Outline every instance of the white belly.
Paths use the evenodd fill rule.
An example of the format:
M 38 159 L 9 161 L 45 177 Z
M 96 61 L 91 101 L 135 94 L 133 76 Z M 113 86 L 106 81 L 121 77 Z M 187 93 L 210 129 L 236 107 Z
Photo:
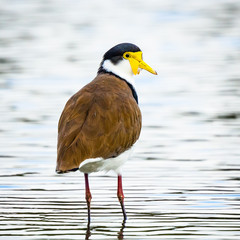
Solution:
M 118 156 L 114 158 L 105 159 L 101 158 L 97 158 L 87 159 L 83 161 L 80 165 L 79 169 L 81 172 L 88 173 L 103 171 L 105 171 L 107 172 L 111 170 L 115 171 L 118 174 L 120 174 L 122 165 L 127 161 L 131 154 L 133 148 L 130 149 L 124 152 Z

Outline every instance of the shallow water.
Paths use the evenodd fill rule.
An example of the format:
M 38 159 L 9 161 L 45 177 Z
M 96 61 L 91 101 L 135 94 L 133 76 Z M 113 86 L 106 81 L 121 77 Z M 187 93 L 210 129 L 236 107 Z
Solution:
M 240 137 L 240 17 L 240 1 L 215 0 L 191 1 L 180 2 L 176 0 L 166 1 L 107 1 L 97 3 L 93 1 L 29 1 L 0 0 L 0 159 L 1 163 L 0 182 L 0 239 L 175 239 L 195 239 L 231 240 L 240 238 Z M 90 183 L 93 197 L 92 202 L 92 225 L 87 229 L 87 213 L 84 192 L 84 178 L 80 172 L 63 175 L 55 174 L 57 122 L 66 100 L 75 92 L 94 77 L 102 56 L 109 47 L 124 41 L 129 41 L 137 44 L 143 49 L 145 61 L 159 72 L 157 77 L 144 72 L 135 80 L 143 116 L 143 127 L 141 137 L 136 145 L 131 159 L 124 165 L 123 182 L 128 219 L 124 226 L 122 222 L 122 214 L 116 195 L 117 177 L 112 173 L 104 174 L 100 173 L 90 175 Z

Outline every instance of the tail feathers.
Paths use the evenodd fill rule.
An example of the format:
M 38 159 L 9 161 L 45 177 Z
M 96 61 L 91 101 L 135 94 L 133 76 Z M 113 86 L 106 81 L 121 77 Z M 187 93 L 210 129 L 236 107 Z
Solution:
M 59 175 L 60 174 L 71 172 L 74 172 L 78 170 L 80 168 L 74 168 L 72 169 L 63 171 L 61 170 L 56 169 L 56 171 Z

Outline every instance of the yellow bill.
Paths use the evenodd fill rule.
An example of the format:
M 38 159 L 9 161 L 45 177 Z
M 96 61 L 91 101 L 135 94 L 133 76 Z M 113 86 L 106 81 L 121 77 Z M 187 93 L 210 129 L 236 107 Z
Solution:
M 157 75 L 157 72 L 148 65 L 142 60 L 142 52 L 140 51 L 138 52 L 125 52 L 123 55 L 124 58 L 128 60 L 129 60 L 132 70 L 134 74 L 135 75 L 140 73 L 139 68 L 144 69 L 148 71 L 153 74 Z

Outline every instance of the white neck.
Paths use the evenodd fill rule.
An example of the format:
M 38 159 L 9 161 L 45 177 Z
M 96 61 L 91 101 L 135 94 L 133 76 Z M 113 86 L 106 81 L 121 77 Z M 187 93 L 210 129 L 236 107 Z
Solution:
M 120 61 L 116 64 L 114 64 L 109 60 L 105 60 L 102 65 L 102 66 L 107 72 L 111 72 L 127 81 L 129 83 L 134 86 L 134 75 L 131 68 L 130 63 L 128 60 L 124 59 Z

